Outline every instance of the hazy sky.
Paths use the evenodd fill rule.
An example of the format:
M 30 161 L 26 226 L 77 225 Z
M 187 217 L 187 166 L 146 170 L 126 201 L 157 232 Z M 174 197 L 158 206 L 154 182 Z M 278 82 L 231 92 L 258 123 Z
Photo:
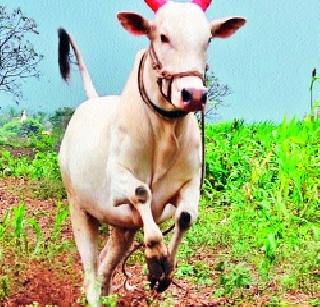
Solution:
M 228 106 L 220 109 L 220 120 L 239 118 L 252 121 L 263 120 L 280 120 L 284 115 L 291 116 L 296 115 L 300 118 L 308 112 L 310 101 L 309 91 L 311 71 L 316 66 L 320 73 L 320 0 L 299 1 L 295 0 L 214 0 L 207 14 L 210 19 L 233 15 L 247 16 L 248 22 L 233 38 L 226 40 L 214 40 L 210 47 L 209 58 L 210 67 L 221 81 L 229 85 L 233 92 L 225 100 Z M 64 106 L 76 106 L 86 98 L 77 72 L 74 71 L 69 87 L 60 80 L 57 62 L 57 28 L 63 26 L 74 36 L 81 50 L 99 94 L 104 95 L 114 93 L 120 93 L 131 69 L 135 53 L 140 49 L 147 46 L 147 39 L 131 36 L 121 28 L 116 18 L 116 13 L 122 10 L 136 11 L 151 19 L 153 14 L 142 0 L 63 0 L 0 0 L 9 10 L 19 6 L 26 15 L 34 18 L 39 26 L 40 35 L 34 39 L 35 46 L 45 57 L 40 67 L 42 75 L 39 81 L 35 80 L 27 81 L 24 87 L 25 101 L 21 107 L 28 110 L 51 111 Z M 14 104 L 10 97 L 0 95 L 0 105 Z M 316 93 L 320 96 L 320 84 Z

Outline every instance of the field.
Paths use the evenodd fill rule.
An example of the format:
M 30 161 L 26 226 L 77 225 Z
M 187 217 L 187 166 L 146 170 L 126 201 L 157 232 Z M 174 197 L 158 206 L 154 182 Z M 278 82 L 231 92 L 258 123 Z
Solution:
M 230 122 L 206 126 L 206 179 L 202 193 L 199 218 L 196 224 L 191 228 L 180 247 L 174 285 L 160 295 L 152 292 L 148 287 L 143 253 L 139 250 L 129 259 L 127 270 L 133 274 L 129 282 L 138 289 L 131 293 L 121 288 L 124 279 L 120 269 L 116 272 L 113 284 L 115 295 L 102 298 L 104 304 L 110 306 L 151 306 L 236 304 L 257 305 L 289 305 L 293 304 L 320 305 L 320 120 L 307 118 L 302 121 L 284 119 L 279 125 L 267 122 L 247 124 L 237 120 Z M 38 114 L 22 122 L 14 114 L 1 116 L 0 122 L 0 305 L 11 306 L 32 304 L 68 306 L 86 304 L 82 291 L 82 269 L 72 235 L 69 218 L 69 211 L 57 163 L 57 150 L 65 122 L 70 110 L 62 110 L 50 118 L 44 114 Z M 108 227 L 100 226 L 101 246 L 107 237 Z M 140 232 L 135 240 L 140 241 L 142 236 Z

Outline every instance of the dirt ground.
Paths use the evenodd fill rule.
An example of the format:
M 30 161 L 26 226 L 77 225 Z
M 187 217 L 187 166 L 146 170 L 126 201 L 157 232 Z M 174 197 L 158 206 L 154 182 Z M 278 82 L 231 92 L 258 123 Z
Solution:
M 41 306 L 51 305 L 60 306 L 81 306 L 84 298 L 81 294 L 82 282 L 82 269 L 77 251 L 65 251 L 54 259 L 39 261 L 24 259 L 21 270 L 16 268 L 17 264 L 9 255 L 5 260 L 6 265 L 15 267 L 15 282 L 11 290 L 11 294 L 5 301 L 0 302 L 0 306 L 25 306 L 36 302 Z M 127 266 L 127 270 L 131 275 L 129 283 L 137 288 L 131 292 L 123 289 L 124 276 L 118 267 L 113 279 L 113 292 L 121 295 L 117 306 L 146 306 L 150 305 L 157 306 L 165 304 L 165 306 L 205 306 L 232 305 L 236 303 L 223 299 L 212 299 L 213 287 L 198 287 L 185 280 L 176 280 L 178 286 L 172 284 L 167 291 L 161 294 L 153 293 L 149 290 L 144 290 L 147 283 L 143 268 L 139 263 L 132 266 Z M 7 209 L 16 205 L 23 199 L 27 207 L 28 215 L 39 216 L 38 220 L 44 232 L 52 227 L 56 203 L 55 199 L 41 200 L 32 198 L 28 192 L 29 182 L 23 179 L 1 179 L 0 184 L 0 220 Z M 287 300 L 305 306 L 304 302 L 308 300 L 305 294 L 293 293 L 286 296 Z M 270 297 L 252 293 L 252 301 L 254 305 L 266 305 Z M 62 240 L 73 239 L 69 222 L 63 226 Z M 244 304 L 248 306 L 253 304 Z
M 43 306 L 47 305 L 70 306 L 82 306 L 79 302 L 81 297 L 82 279 L 82 269 L 79 257 L 76 253 L 73 257 L 73 266 L 63 266 L 66 255 L 62 255 L 52 261 L 47 261 L 38 262 L 36 261 L 29 261 L 26 268 L 18 273 L 18 282 L 12 289 L 13 294 L 2 303 L 2 306 L 22 306 L 29 305 L 36 302 Z M 137 288 L 133 291 L 126 291 L 123 286 L 125 278 L 119 267 L 113 277 L 113 292 L 119 294 L 120 298 L 118 302 L 118 306 L 148 306 L 152 301 L 156 302 L 164 300 L 169 301 L 179 306 L 184 305 L 202 305 L 213 306 L 222 301 L 210 299 L 212 293 L 212 289 L 208 287 L 202 287 L 200 291 L 191 283 L 185 281 L 177 280 L 178 287 L 172 284 L 167 292 L 160 294 L 154 293 L 149 290 L 144 290 L 147 280 L 142 267 L 139 263 L 133 266 L 127 266 L 127 271 L 131 276 L 129 280 L 129 284 Z M 28 195 L 30 184 L 27 180 L 21 179 L 8 179 L 0 181 L 0 220 L 7 209 L 16 205 L 23 199 L 27 207 L 27 213 L 37 216 L 39 212 L 46 212 L 46 214 L 41 214 L 38 219 L 41 226 L 44 232 L 52 226 L 54 219 L 54 214 L 52 213 L 55 209 L 56 203 L 54 199 L 42 200 L 34 199 Z M 69 224 L 64 226 L 62 234 L 62 240 L 72 239 L 72 232 Z M 8 265 L 15 265 L 12 261 L 8 260 Z

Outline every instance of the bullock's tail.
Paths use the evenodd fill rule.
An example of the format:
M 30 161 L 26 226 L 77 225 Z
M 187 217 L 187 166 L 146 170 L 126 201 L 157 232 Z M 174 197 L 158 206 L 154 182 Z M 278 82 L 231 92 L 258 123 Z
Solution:
M 70 79 L 70 45 L 74 52 L 82 79 L 85 90 L 88 98 L 97 98 L 98 95 L 90 77 L 88 70 L 82 57 L 79 49 L 76 43 L 71 36 L 67 33 L 65 29 L 60 28 L 58 31 L 59 42 L 58 49 L 58 61 L 60 69 L 61 77 L 66 81 Z

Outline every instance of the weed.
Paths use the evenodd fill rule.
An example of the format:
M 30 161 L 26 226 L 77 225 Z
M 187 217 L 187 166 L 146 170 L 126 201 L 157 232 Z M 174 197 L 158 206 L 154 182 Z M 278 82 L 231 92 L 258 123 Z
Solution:
M 100 298 L 100 303 L 104 306 L 113 307 L 117 306 L 117 304 L 119 297 L 118 295 L 111 295 L 107 296 L 104 296 Z
M 10 280 L 8 276 L 0 276 L 0 301 L 5 298 L 10 294 Z
M 252 282 L 252 279 L 250 269 L 246 265 L 241 263 L 235 264 L 230 263 L 224 265 L 221 269 L 220 278 L 219 282 L 220 286 L 215 292 L 216 297 L 228 296 L 232 296 L 236 290 L 241 289 L 248 289 Z
M 210 269 L 207 264 L 203 261 L 199 260 L 200 261 L 195 261 L 190 264 L 186 263 L 179 263 L 176 271 L 175 276 L 180 279 L 184 279 L 187 278 L 195 283 L 200 286 L 207 285 L 212 285 L 212 281 Z

